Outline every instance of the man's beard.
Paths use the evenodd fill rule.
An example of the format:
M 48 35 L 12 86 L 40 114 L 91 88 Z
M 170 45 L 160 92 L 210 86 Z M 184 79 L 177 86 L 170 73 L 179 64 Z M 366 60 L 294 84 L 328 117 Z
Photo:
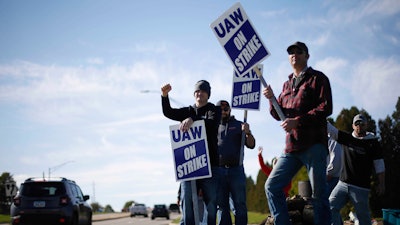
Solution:
M 222 121 L 223 123 L 227 123 L 229 121 L 230 115 L 226 115 L 228 116 L 222 117 Z

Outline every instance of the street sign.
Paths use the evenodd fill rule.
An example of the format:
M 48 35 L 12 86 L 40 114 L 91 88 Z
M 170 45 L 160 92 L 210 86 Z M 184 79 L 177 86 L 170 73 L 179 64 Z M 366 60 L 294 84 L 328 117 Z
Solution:
M 259 110 L 260 106 L 261 82 L 259 77 L 254 69 L 252 69 L 247 73 L 240 75 L 234 70 L 233 75 L 232 102 L 231 103 L 232 108 L 240 109 Z M 261 72 L 263 68 L 262 64 L 259 64 L 258 67 Z
M 12 197 L 16 195 L 18 190 L 17 185 L 16 187 L 16 182 L 14 181 L 6 181 L 5 186 L 5 191 L 6 197 Z
M 208 178 L 212 176 L 209 156 L 208 149 L 206 132 L 204 120 L 198 120 L 200 121 L 195 121 L 187 132 L 182 132 L 179 128 L 179 124 L 170 126 L 170 130 L 171 144 L 173 152 L 175 171 L 176 181 L 182 181 L 199 179 L 204 178 Z
M 269 52 L 254 28 L 246 13 L 240 3 L 238 2 L 221 15 L 218 19 L 213 22 L 210 26 L 222 47 L 223 47 L 238 74 L 241 75 L 249 71 L 253 67 L 270 55 Z

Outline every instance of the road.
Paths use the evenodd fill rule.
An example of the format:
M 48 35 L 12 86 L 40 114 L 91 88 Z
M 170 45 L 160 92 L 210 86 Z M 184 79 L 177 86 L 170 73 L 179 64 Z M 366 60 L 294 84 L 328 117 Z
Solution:
M 164 218 L 156 218 L 152 221 L 150 217 L 151 214 L 149 212 L 149 217 L 146 218 L 141 216 L 132 217 L 129 217 L 129 213 L 114 213 L 116 214 L 110 213 L 112 214 L 97 214 L 93 216 L 93 220 L 92 225 L 127 225 L 131 224 L 140 225 L 177 225 L 172 223 L 172 221 L 176 218 L 181 216 L 181 214 L 175 213 L 171 213 L 170 215 L 170 219 L 168 220 Z M 0 223 L 0 225 L 9 225 L 9 223 Z
M 172 221 L 174 219 L 179 216 L 179 214 L 171 213 L 170 218 L 169 220 L 168 220 L 164 218 L 156 218 L 152 221 L 150 217 L 145 218 L 145 217 L 138 216 L 134 217 L 127 217 L 116 219 L 100 221 L 93 221 L 92 225 L 134 225 L 132 224 L 139 225 L 169 225 Z

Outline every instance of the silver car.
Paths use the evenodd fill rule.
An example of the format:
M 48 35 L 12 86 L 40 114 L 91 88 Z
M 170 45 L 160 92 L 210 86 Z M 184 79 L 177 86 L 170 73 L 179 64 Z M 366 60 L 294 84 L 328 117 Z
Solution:
M 135 217 L 137 215 L 143 215 L 144 217 L 148 217 L 148 215 L 147 208 L 145 204 L 137 203 L 132 203 L 131 207 L 130 208 L 130 215 L 131 217 Z

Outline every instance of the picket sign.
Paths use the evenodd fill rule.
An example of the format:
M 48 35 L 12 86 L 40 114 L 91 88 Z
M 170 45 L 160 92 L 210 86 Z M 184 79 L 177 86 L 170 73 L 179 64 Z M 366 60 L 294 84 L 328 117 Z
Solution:
M 244 74 L 267 57 L 270 55 L 270 54 L 257 33 L 243 8 L 239 2 L 238 2 L 226 11 L 217 19 L 209 25 L 219 42 L 224 49 L 228 57 L 231 61 L 235 69 L 239 75 Z
M 238 2 L 231 7 L 212 23 L 210 25 L 217 39 L 223 48 L 238 74 L 242 75 L 252 69 L 255 70 L 261 81 L 264 87 L 268 87 L 257 66 L 263 60 L 270 55 L 270 54 L 260 37 L 254 28 L 252 22 L 251 22 L 241 4 Z M 281 120 L 283 121 L 285 117 L 274 96 L 271 101 Z
M 209 155 L 207 138 L 204 120 L 194 121 L 194 122 L 187 132 L 184 132 L 179 129 L 179 124 L 174 125 L 170 126 L 170 130 L 171 144 L 173 152 L 174 163 L 175 169 L 175 176 L 177 181 L 181 181 L 194 180 L 204 178 L 208 178 L 212 176 Z

